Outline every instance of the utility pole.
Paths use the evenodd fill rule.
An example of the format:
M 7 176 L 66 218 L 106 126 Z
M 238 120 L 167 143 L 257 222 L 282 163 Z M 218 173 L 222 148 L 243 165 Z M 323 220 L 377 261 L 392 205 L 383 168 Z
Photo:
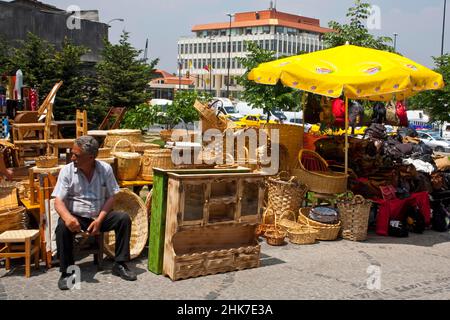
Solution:
M 212 80 L 213 82 L 212 77 L 212 37 L 211 35 L 209 39 L 210 41 L 210 49 L 211 47 L 210 54 L 210 58 L 209 71 L 208 69 L 209 73 L 210 87 L 209 89 L 211 94 L 212 94 Z
M 398 33 L 394 33 L 394 50 L 396 53 L 396 49 L 397 39 Z
M 227 89 L 227 98 L 231 97 L 230 96 L 229 92 L 230 82 L 230 76 L 231 58 L 231 32 L 232 18 L 234 15 L 235 14 L 227 13 L 227 16 L 229 16 L 229 33 L 228 52 L 228 70 Z
M 444 0 L 444 4 L 443 19 L 442 37 L 441 52 L 441 56 L 445 55 L 444 54 L 444 50 L 445 34 L 446 14 L 446 0 Z

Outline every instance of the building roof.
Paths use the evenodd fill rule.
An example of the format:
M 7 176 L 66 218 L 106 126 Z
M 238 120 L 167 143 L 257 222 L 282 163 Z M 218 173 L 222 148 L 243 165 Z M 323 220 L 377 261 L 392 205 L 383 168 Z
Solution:
M 164 84 L 180 84 L 180 77 L 176 76 L 173 75 L 168 72 L 163 70 L 158 69 L 153 72 L 154 74 L 158 74 L 161 76 L 151 80 L 151 83 L 159 83 L 157 82 L 163 80 Z M 194 83 L 194 79 L 192 78 L 181 77 L 181 84 L 184 85 L 193 85 Z
M 54 12 L 63 12 L 64 10 L 58 8 L 52 5 L 46 4 L 42 2 L 36 1 L 38 0 L 15 0 L 10 2 L 13 4 L 18 4 L 36 8 L 42 10 Z
M 271 25 L 288 27 L 312 32 L 321 33 L 334 32 L 334 30 L 320 26 L 320 20 L 292 14 L 277 11 L 274 9 L 270 10 L 256 11 L 250 12 L 236 13 L 234 19 L 231 23 L 231 28 L 239 28 Z M 193 32 L 209 30 L 226 29 L 230 27 L 230 22 L 224 22 L 222 23 L 214 23 L 195 25 L 192 29 Z

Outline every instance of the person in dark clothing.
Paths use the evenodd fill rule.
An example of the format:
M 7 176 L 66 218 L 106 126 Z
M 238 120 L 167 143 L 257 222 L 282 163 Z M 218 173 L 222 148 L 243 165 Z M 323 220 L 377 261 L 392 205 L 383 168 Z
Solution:
M 349 121 L 350 125 L 352 128 L 352 136 L 354 133 L 355 127 L 358 126 L 362 126 L 364 114 L 364 109 L 362 105 L 357 101 L 352 101 L 349 111 Z

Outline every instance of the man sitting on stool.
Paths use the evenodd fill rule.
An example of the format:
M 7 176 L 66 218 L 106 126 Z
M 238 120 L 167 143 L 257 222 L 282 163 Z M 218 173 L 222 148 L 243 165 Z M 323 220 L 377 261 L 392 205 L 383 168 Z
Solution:
M 107 231 L 114 230 L 116 238 L 115 249 L 115 262 L 112 270 L 113 274 L 119 276 L 125 280 L 133 281 L 137 279 L 135 273 L 129 270 L 125 263 L 130 260 L 130 250 L 131 218 L 125 213 L 111 211 L 114 204 L 114 195 L 119 192 L 119 187 L 109 164 L 95 159 L 98 152 L 99 145 L 95 138 L 88 136 L 83 136 L 76 139 L 72 149 L 71 162 L 62 168 L 52 195 L 55 199 L 55 208 L 60 217 L 56 230 L 56 237 L 57 249 L 60 261 L 60 268 L 61 276 L 58 282 L 58 287 L 62 290 L 67 290 L 71 275 L 67 273 L 67 267 L 74 265 L 73 248 L 74 235 L 83 230 L 87 231 L 92 235 Z

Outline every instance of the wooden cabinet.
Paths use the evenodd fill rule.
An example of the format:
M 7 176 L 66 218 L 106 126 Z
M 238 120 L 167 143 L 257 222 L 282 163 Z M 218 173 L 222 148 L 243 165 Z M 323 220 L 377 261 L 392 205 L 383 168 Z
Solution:
M 163 273 L 173 280 L 255 267 L 259 267 L 260 248 L 255 235 L 255 230 L 261 219 L 264 193 L 264 179 L 260 174 L 246 173 L 191 175 L 183 175 L 169 172 L 165 241 L 164 254 Z

